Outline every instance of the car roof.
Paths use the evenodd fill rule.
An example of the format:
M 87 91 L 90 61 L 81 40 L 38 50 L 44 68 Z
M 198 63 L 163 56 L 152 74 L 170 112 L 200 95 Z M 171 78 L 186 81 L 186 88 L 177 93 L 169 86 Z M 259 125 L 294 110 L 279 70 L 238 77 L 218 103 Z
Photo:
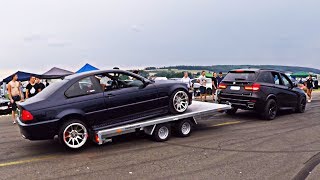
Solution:
M 98 74 L 109 73 L 124 73 L 133 75 L 143 78 L 143 77 L 137 74 L 135 74 L 131 72 L 123 70 L 115 69 L 111 69 L 113 70 L 95 70 L 87 72 L 73 74 L 65 77 L 65 79 L 69 80 L 74 79 L 83 78 L 94 75 Z
M 238 71 L 251 71 L 255 72 L 262 71 L 271 71 L 281 73 L 286 73 L 278 70 L 272 69 L 265 69 L 251 68 L 246 68 L 244 69 L 234 69 L 229 71 L 229 72 Z

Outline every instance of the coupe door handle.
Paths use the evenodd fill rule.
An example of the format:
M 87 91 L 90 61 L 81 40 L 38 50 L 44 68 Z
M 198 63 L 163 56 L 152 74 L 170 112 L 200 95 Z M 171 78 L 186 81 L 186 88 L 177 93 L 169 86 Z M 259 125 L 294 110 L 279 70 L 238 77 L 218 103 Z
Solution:
M 112 94 L 107 94 L 106 97 L 110 97 L 108 98 L 115 96 Z

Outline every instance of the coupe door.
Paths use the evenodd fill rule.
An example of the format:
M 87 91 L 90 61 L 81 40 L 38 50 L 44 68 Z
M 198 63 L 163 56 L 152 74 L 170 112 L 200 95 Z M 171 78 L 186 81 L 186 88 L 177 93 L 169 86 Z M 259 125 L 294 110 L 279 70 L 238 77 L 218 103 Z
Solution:
M 110 90 L 105 92 L 104 95 L 106 104 L 108 104 L 108 113 L 106 121 L 103 126 L 110 126 L 136 121 L 140 119 L 148 116 L 152 116 L 155 112 L 157 108 L 157 104 L 158 92 L 154 84 L 146 84 L 141 80 L 131 76 L 127 74 L 120 73 L 114 80 L 114 87 Z
M 89 125 L 93 125 L 98 121 L 103 118 L 103 117 L 106 112 L 103 93 L 102 89 L 96 81 L 96 78 L 92 77 L 87 77 L 73 84 L 65 93 L 66 97 L 67 97 L 66 104 L 66 105 L 61 107 L 61 111 L 62 111 L 67 108 L 69 109 L 72 107 L 73 110 L 79 112 L 83 112 L 85 115 L 87 122 Z

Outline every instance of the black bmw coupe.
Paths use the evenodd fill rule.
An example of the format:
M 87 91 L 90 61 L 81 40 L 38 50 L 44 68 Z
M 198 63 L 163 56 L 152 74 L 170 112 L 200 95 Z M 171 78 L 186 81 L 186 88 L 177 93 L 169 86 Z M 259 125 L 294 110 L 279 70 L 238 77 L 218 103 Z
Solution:
M 18 122 L 22 136 L 31 140 L 42 140 L 51 139 L 57 135 L 61 143 L 70 148 L 80 148 L 93 136 L 91 133 L 108 128 L 139 121 L 149 118 L 169 113 L 182 113 L 186 111 L 192 100 L 192 96 L 189 92 L 186 84 L 175 81 L 162 81 L 154 82 L 130 72 L 121 70 L 107 70 L 103 71 L 94 71 L 67 76 L 64 80 L 54 83 L 35 96 L 19 104 L 19 113 Z

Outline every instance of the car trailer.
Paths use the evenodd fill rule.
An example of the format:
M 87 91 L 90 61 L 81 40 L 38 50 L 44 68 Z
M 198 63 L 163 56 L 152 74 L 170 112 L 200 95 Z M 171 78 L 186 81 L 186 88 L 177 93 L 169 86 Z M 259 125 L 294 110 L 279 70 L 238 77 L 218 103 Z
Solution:
M 165 141 L 169 139 L 171 135 L 171 130 L 174 129 L 176 134 L 182 137 L 186 137 L 190 135 L 192 131 L 192 127 L 197 124 L 197 119 L 206 116 L 212 115 L 219 112 L 223 112 L 229 109 L 231 109 L 231 105 L 218 104 L 205 102 L 193 101 L 192 105 L 188 107 L 187 111 L 182 114 L 171 114 L 142 121 L 130 124 L 112 128 L 96 131 L 94 141 L 100 145 L 112 141 L 112 137 L 125 134 L 132 133 L 138 131 L 143 131 L 147 134 L 153 137 L 154 140 L 160 142 Z

